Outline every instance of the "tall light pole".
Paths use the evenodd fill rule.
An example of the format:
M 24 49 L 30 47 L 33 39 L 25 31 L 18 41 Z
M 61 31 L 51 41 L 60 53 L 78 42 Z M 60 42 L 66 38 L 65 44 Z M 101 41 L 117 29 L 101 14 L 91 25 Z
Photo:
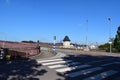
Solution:
M 88 20 L 86 20 L 87 25 L 86 26 L 86 46 L 84 50 L 85 51 L 89 51 L 88 42 Z
M 112 51 L 112 46 L 111 35 L 111 26 L 110 24 L 109 31 L 109 38 L 110 50 L 110 54 Z M 108 18 L 108 19 L 111 25 L 111 18 Z
M 88 20 L 86 20 L 87 25 L 86 26 L 86 46 L 88 46 Z

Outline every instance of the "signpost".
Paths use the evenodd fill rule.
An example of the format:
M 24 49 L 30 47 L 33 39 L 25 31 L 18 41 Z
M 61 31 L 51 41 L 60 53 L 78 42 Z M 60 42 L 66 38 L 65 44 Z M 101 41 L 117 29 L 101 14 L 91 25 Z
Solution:
M 53 46 L 53 53 L 56 53 L 56 36 L 54 36 L 53 39 L 54 39 Z

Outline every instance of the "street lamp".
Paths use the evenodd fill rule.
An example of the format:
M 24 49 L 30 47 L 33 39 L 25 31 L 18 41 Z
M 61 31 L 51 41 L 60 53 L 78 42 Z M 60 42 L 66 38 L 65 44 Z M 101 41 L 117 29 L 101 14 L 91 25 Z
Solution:
M 88 42 L 88 20 L 86 20 L 87 25 L 86 26 L 86 49 L 85 47 L 84 51 L 89 51 Z
M 86 47 L 88 44 L 88 34 L 87 36 L 88 32 L 88 20 L 86 20 L 87 25 L 86 26 Z
M 109 38 L 110 50 L 110 54 L 112 51 L 112 46 L 111 35 L 111 26 L 110 24 L 109 31 Z M 110 23 L 111 25 L 111 18 L 108 18 L 108 20 Z

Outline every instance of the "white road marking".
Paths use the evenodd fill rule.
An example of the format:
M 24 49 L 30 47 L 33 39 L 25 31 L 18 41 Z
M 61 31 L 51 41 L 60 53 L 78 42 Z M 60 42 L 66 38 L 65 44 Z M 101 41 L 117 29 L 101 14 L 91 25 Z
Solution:
M 102 67 L 110 65 L 115 64 L 115 62 L 111 63 L 109 63 L 101 65 Z
M 120 62 L 115 62 L 115 64 L 120 64 Z
M 101 65 L 102 67 L 115 64 L 120 64 L 120 62 L 111 62 L 113 63 L 109 63 Z
M 75 77 L 88 74 L 89 73 L 96 72 L 94 71 L 102 70 L 102 68 L 100 67 L 94 67 L 96 68 L 91 68 L 80 71 L 75 72 L 67 74 L 67 76 L 71 77 Z
M 117 73 L 117 71 L 113 70 L 108 70 L 110 71 L 103 72 L 99 74 L 86 78 L 83 80 L 101 80 L 110 76 Z
M 64 60 L 61 58 L 57 58 L 59 59 L 53 59 L 43 60 L 39 60 L 36 62 L 40 63 L 49 62 L 55 61 Z
M 87 64 L 91 64 L 100 62 L 105 61 L 111 61 L 113 59 L 106 59 L 102 60 L 94 61 L 86 63 Z
M 47 67 L 52 68 L 56 68 L 67 67 L 73 65 L 77 65 L 81 63 L 78 62 L 70 62 L 72 63 L 64 64 L 60 64 L 49 66 Z
M 42 64 L 43 65 L 47 65 L 49 69 L 50 68 L 55 69 L 56 67 L 56 71 L 62 73 L 69 71 L 75 70 L 83 68 L 86 68 L 91 66 L 93 66 L 89 64 L 100 62 L 103 61 L 108 61 L 112 59 L 102 60 L 96 61 L 85 63 L 87 64 L 79 65 L 82 63 L 78 62 L 75 62 L 71 60 L 65 60 L 61 58 L 57 58 L 55 59 L 51 59 L 39 60 L 41 61 L 38 60 L 37 62 Z M 120 64 L 120 62 L 111 62 L 113 63 L 108 63 L 100 65 L 99 66 L 101 67 L 96 67 L 90 68 L 83 70 L 78 71 L 74 71 L 70 73 L 69 73 L 65 75 L 73 78 L 79 76 L 84 75 L 98 71 L 104 69 L 102 67 L 114 64 Z M 114 70 L 110 70 L 105 72 L 104 72 L 94 75 L 90 77 L 85 78 L 84 80 L 100 80 L 108 77 L 118 72 Z M 79 66 L 76 66 L 77 65 Z M 58 68 L 60 69 L 57 69 Z
M 52 65 L 62 63 L 68 63 L 73 61 L 71 60 L 65 60 L 67 61 L 61 61 L 53 62 L 43 63 L 40 64 L 44 65 Z
M 72 67 L 68 67 L 60 69 L 56 69 L 57 72 L 63 73 L 64 72 L 73 70 L 83 68 L 90 67 L 92 65 L 90 65 L 84 64 L 86 65 L 81 65 Z

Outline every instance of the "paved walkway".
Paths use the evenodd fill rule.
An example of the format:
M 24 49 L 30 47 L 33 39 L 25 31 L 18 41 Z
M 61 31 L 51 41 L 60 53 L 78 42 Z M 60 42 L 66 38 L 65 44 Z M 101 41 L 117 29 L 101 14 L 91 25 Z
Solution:
M 51 51 L 47 51 L 43 50 L 45 51 L 41 51 L 41 53 L 30 58 L 33 59 L 40 59 L 38 60 L 43 59 L 50 58 L 50 59 L 54 58 L 58 58 L 66 56 L 65 54 L 59 52 L 55 53 L 49 52 Z

